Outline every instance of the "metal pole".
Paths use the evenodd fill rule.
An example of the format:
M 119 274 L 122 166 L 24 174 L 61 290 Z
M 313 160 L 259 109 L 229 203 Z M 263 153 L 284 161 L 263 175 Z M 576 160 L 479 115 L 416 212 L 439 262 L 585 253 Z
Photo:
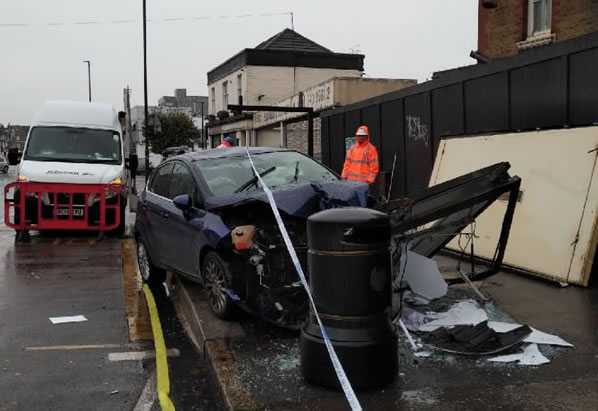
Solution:
M 314 144 L 313 123 L 313 111 L 309 111 L 308 114 L 308 156 L 313 158 L 314 150 Z
M 147 82 L 147 57 L 146 34 L 146 0 L 143 0 L 143 55 L 144 77 L 144 132 L 145 154 L 145 180 L 147 184 L 149 173 L 149 143 L 147 137 L 149 133 L 148 124 L 148 116 L 149 118 L 148 109 Z
M 205 123 L 204 116 L 204 103 L 203 101 L 199 104 L 201 104 L 201 110 L 200 114 L 201 118 L 201 136 L 200 141 L 202 150 L 203 149 L 205 149 L 204 134 Z
M 88 94 L 89 102 L 91 102 L 91 77 L 90 66 L 90 62 L 89 60 L 85 60 L 82 62 L 87 63 L 88 67 Z

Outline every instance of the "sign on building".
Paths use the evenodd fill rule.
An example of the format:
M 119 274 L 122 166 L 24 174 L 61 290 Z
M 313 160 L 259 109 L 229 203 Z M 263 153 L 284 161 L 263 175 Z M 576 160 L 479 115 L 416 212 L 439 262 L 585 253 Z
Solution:
M 315 113 L 324 109 L 333 107 L 334 103 L 334 79 L 330 79 L 313 87 L 309 88 L 282 101 L 275 105 L 285 107 L 312 107 Z M 305 115 L 305 113 L 295 113 L 267 111 L 269 112 L 255 112 L 253 119 L 255 128 L 260 128 Z

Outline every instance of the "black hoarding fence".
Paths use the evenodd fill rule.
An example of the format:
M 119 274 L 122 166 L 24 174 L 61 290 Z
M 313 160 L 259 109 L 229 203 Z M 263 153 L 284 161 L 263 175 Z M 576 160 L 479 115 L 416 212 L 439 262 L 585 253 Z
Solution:
M 341 108 L 322 112 L 322 161 L 340 173 L 344 161 L 347 138 L 353 136 L 358 126 L 362 124 L 369 126 L 372 141 L 380 151 L 381 172 L 390 173 L 396 152 L 397 159 L 392 188 L 393 198 L 412 193 L 427 186 L 440 140 L 445 137 L 516 132 L 520 131 L 585 126 L 598 123 L 598 33 L 530 50 L 513 57 L 455 70 L 438 79 Z

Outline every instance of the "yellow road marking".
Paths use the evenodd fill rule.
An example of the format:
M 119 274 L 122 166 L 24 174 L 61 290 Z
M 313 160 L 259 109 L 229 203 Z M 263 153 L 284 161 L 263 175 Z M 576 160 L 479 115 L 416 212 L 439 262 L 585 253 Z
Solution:
M 65 345 L 43 346 L 33 346 L 25 347 L 25 351 L 40 351 L 61 350 L 76 350 L 93 349 L 116 348 L 122 347 L 118 344 L 96 344 L 94 345 Z
M 169 371 L 168 372 L 167 352 L 156 305 L 153 295 L 147 284 L 143 284 L 143 291 L 146 297 L 152 328 L 156 357 L 157 379 L 158 397 L 162 411 L 175 411 L 175 408 L 169 396 L 170 392 Z

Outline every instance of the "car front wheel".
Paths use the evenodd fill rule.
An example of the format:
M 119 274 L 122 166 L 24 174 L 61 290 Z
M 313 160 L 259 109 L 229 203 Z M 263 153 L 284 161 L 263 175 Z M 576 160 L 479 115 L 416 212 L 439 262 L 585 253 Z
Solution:
M 157 267 L 153 264 L 150 258 L 146 247 L 144 243 L 141 239 L 137 239 L 137 255 L 139 268 L 143 281 L 151 285 L 163 283 L 166 278 L 166 273 L 164 270 Z
M 202 266 L 202 273 L 208 301 L 208 305 L 215 316 L 221 319 L 230 319 L 234 310 L 234 303 L 230 298 L 226 292 L 226 279 L 230 277 L 226 264 L 216 252 L 211 251 L 205 256 Z

